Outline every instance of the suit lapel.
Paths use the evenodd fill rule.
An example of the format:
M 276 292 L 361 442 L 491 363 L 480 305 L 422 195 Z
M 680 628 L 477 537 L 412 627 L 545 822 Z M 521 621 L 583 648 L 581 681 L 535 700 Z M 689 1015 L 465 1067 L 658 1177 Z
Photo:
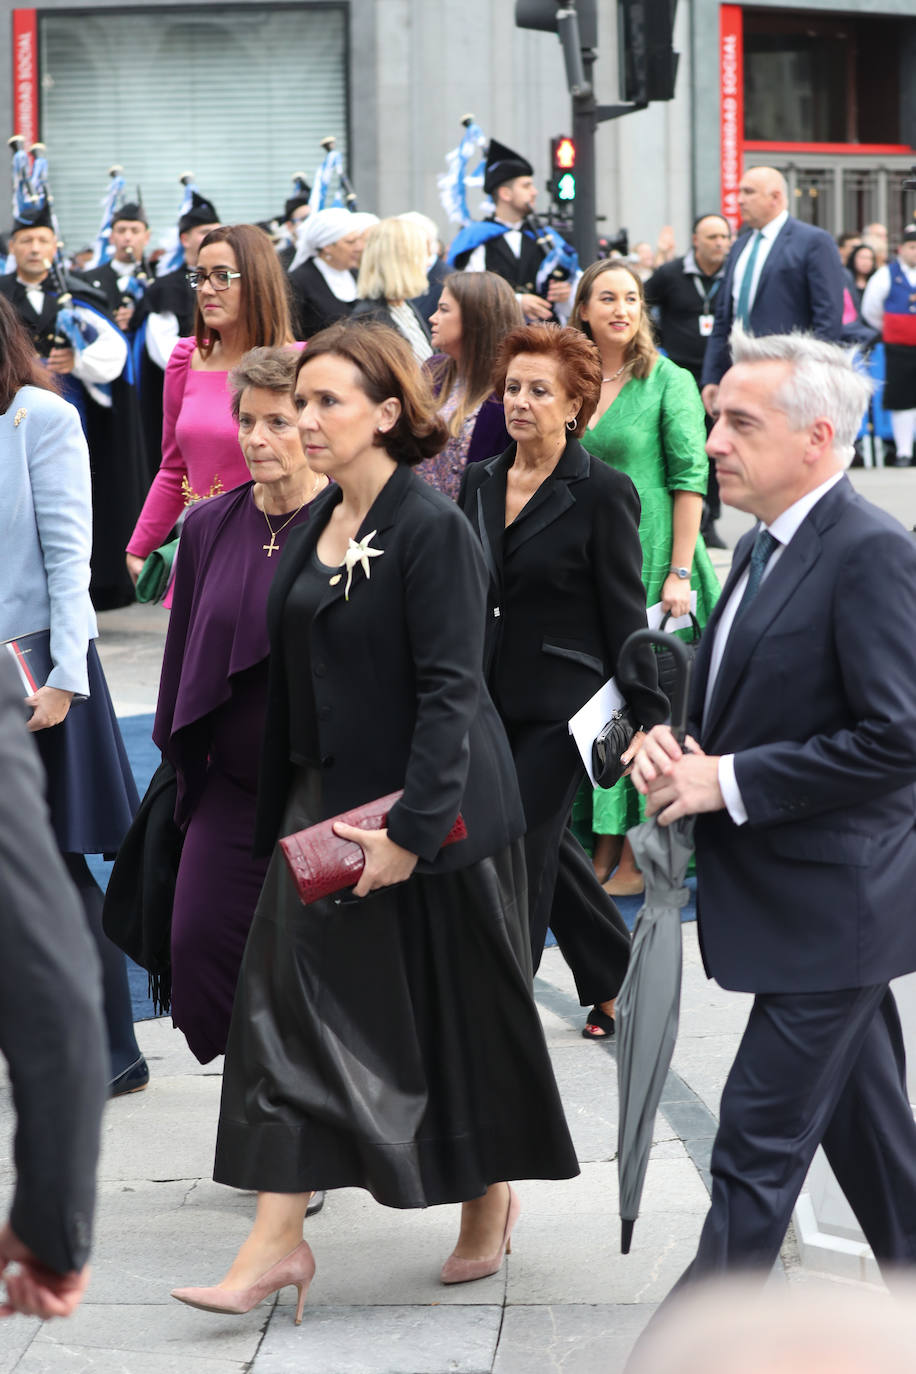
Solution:
M 487 475 L 478 488 L 477 497 L 476 523 L 484 555 L 490 575 L 495 587 L 498 601 L 502 582 L 505 506 L 508 469 L 514 459 L 515 449 L 514 445 L 502 455 L 482 465 Z
M 725 273 L 721 289 L 722 298 L 727 302 L 728 318 L 731 319 L 734 305 L 733 296 L 734 279 L 738 261 L 747 241 L 748 235 L 743 235 L 735 241 L 726 264 Z
M 793 220 L 789 217 L 773 241 L 762 268 L 754 299 L 754 304 L 761 299 L 769 279 L 780 267 L 781 259 L 791 238 Z
M 361 542 L 367 535 L 374 534 L 371 546 L 383 553 L 389 545 L 388 537 L 396 521 L 399 508 L 411 483 L 418 480 L 406 464 L 399 464 L 377 496 L 356 533 L 356 542 Z M 344 567 L 329 577 L 328 586 L 315 612 L 316 616 L 321 615 L 333 604 L 346 596 L 348 574 Z M 355 564 L 349 592 L 350 599 L 356 594 L 360 585 L 368 580 L 361 564 Z M 310 557 L 331 514 L 332 505 L 329 501 L 327 511 L 323 512 L 314 537 L 305 556 Z M 304 565 L 303 561 L 297 562 L 297 573 Z M 373 559 L 369 558 L 370 578 Z M 338 500 L 343 498 L 338 488 Z
M 37 334 L 42 334 L 50 328 L 56 319 L 57 311 L 57 297 L 44 292 L 41 310 L 36 312 L 29 299 L 25 285 L 16 279 L 12 300 L 24 321 L 28 321 L 27 327 Z
M 713 732 L 729 699 L 740 682 L 751 655 L 778 615 L 816 563 L 821 553 L 821 536 L 815 524 L 809 517 L 804 522 L 780 555 L 778 562 L 763 582 L 756 597 L 748 608 L 732 626 L 715 682 L 709 708 L 703 720 L 703 732 L 706 737 Z M 740 571 L 746 567 L 746 559 Z
M 690 719 L 699 726 L 703 720 L 708 676 L 714 642 L 720 620 L 737 583 L 747 568 L 754 540 L 755 534 L 751 532 L 741 537 L 735 549 L 729 574 L 700 638 L 700 644 L 691 677 L 691 700 Z
M 529 540 L 542 532 L 575 504 L 575 498 L 570 485 L 588 475 L 589 454 L 574 440 L 569 440 L 563 455 L 554 470 L 544 481 L 505 531 L 504 556 L 506 561 Z

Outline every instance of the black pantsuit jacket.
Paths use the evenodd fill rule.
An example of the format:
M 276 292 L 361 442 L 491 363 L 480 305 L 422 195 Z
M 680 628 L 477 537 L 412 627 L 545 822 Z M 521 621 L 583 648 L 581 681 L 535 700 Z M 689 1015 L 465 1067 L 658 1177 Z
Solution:
M 108 1072 L 108 1055 L 101 1011 L 101 985 L 98 965 L 78 899 L 56 845 L 43 798 L 44 782 L 37 751 L 26 733 L 22 686 L 7 662 L 0 662 L 0 915 L 0 1047 L 9 1064 L 18 1121 L 15 1145 L 17 1174 L 9 1221 L 18 1237 L 44 1264 L 61 1273 L 83 1267 L 89 1253 L 95 1197 L 95 1173 Z
M 504 527 L 507 475 L 516 455 L 514 445 L 499 457 L 467 467 L 459 502 L 479 535 L 490 575 L 486 654 L 486 676 L 500 712 L 507 720 L 567 721 L 614 673 L 620 648 L 630 633 L 646 625 L 645 591 L 641 579 L 642 555 L 638 537 L 639 498 L 629 478 L 589 455 L 575 439 L 570 439 L 560 462 L 508 528 Z M 645 680 L 622 689 L 640 724 L 650 725 L 666 718 L 668 705 L 658 689 L 651 656 L 645 666 Z
M 330 585 L 301 641 L 303 677 L 312 681 L 315 732 L 306 752 L 321 771 L 323 814 L 327 818 L 403 787 L 404 796 L 389 813 L 388 832 L 395 842 L 421 858 L 417 871 L 438 873 L 464 867 L 498 852 L 525 832 L 513 761 L 504 730 L 483 681 L 481 669 L 486 599 L 486 571 L 477 541 L 455 505 L 402 465 L 397 468 L 374 502 L 356 538 L 374 533 L 371 545 L 383 553 L 370 561 L 370 577 L 357 565 L 347 600 L 345 574 Z M 289 691 L 282 638 L 284 603 L 297 576 L 307 565 L 341 492 L 334 486 L 314 505 L 308 524 L 290 532 L 267 603 L 271 651 L 267 717 L 259 792 L 256 850 L 269 854 L 278 835 L 290 782 Z M 460 810 L 468 829 L 467 840 L 440 849 Z
M 508 528 L 504 526 L 507 476 L 515 456 L 515 445 L 498 458 L 467 467 L 459 502 L 479 534 L 490 574 L 486 653 L 486 678 L 509 732 L 527 820 L 526 852 L 532 960 L 537 969 L 549 923 L 573 973 L 583 1006 L 615 996 L 627 966 L 629 937 L 610 897 L 600 888 L 587 857 L 565 827 L 584 770 L 566 722 L 614 673 L 620 648 L 630 633 L 646 625 L 645 591 L 640 577 L 642 557 L 638 536 L 639 500 L 631 480 L 591 456 L 571 438 L 559 463 Z M 666 718 L 667 704 L 658 687 L 651 653 L 641 665 L 646 679 L 625 689 L 638 721 L 647 725 Z

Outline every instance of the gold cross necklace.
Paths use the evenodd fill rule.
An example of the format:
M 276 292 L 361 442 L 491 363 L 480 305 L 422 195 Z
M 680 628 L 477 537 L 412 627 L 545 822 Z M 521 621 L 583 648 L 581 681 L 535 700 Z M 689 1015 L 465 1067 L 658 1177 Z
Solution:
M 277 541 L 277 536 L 284 531 L 300 512 L 304 506 L 314 498 L 322 484 L 322 477 L 319 473 L 315 479 L 315 484 L 305 500 L 300 505 L 277 530 L 273 529 L 266 510 L 262 510 L 270 535 L 270 543 L 261 546 L 266 553 L 269 559 L 274 551 L 278 551 L 280 547 Z

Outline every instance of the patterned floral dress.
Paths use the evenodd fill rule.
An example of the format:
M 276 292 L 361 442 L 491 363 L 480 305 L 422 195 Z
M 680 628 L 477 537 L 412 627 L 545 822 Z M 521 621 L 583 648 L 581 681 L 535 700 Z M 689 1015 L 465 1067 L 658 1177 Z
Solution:
M 414 471 L 426 481 L 453 500 L 457 499 L 464 472 L 468 459 L 468 454 L 481 405 L 477 405 L 466 417 L 457 436 L 450 436 L 443 450 L 438 454 L 417 464 Z M 440 418 L 449 426 L 463 395 L 463 383 L 458 381 L 439 409 Z

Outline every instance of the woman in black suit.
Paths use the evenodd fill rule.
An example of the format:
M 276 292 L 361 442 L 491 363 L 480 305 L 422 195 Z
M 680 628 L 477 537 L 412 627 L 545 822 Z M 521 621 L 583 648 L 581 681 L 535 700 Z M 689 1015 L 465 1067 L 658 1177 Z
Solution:
M 567 721 L 614 673 L 620 648 L 629 634 L 647 624 L 638 534 L 639 500 L 631 480 L 590 456 L 576 439 L 596 406 L 602 379 L 598 349 L 577 330 L 532 324 L 515 330 L 504 339 L 494 374 L 494 389 L 503 396 L 507 430 L 514 443 L 502 456 L 467 467 L 459 502 L 480 536 L 490 574 L 490 613 L 487 620 L 486 677 L 514 754 L 527 821 L 526 851 L 533 964 L 537 968 L 549 923 L 573 972 L 582 1005 L 593 1004 L 583 1035 L 597 1039 L 613 1033 L 613 1002 L 627 966 L 630 938 L 611 898 L 601 889 L 588 858 L 566 826 L 584 770 Z M 667 717 L 651 657 L 641 664 L 643 681 L 620 685 L 637 722 L 647 727 Z M 642 739 L 637 736 L 624 758 L 629 761 Z
M 383 831 L 369 832 L 338 824 L 336 833 L 361 843 L 367 863 L 350 899 L 301 905 L 282 857 L 274 851 L 247 945 L 227 1046 L 215 1179 L 259 1194 L 255 1225 L 221 1285 L 175 1291 L 178 1299 L 209 1310 L 241 1313 L 283 1285 L 296 1284 L 302 1300 L 315 1266 L 301 1229 L 310 1190 L 359 1186 L 392 1208 L 463 1202 L 459 1242 L 441 1272 L 446 1284 L 484 1277 L 500 1268 L 519 1207 L 509 1177 L 570 1177 L 578 1171 L 531 992 L 525 904 L 522 809 L 509 744 L 481 676 L 487 577 L 477 540 L 455 505 L 408 470 L 444 440 L 432 396 L 405 343 L 383 325 L 346 323 L 323 332 L 301 356 L 296 387 L 302 442 L 313 470 L 333 476 L 335 484 L 312 508 L 309 525 L 291 532 L 267 604 L 272 656 L 255 849 L 268 854 L 280 836 L 404 787 Z M 468 838 L 441 848 L 460 811 Z

